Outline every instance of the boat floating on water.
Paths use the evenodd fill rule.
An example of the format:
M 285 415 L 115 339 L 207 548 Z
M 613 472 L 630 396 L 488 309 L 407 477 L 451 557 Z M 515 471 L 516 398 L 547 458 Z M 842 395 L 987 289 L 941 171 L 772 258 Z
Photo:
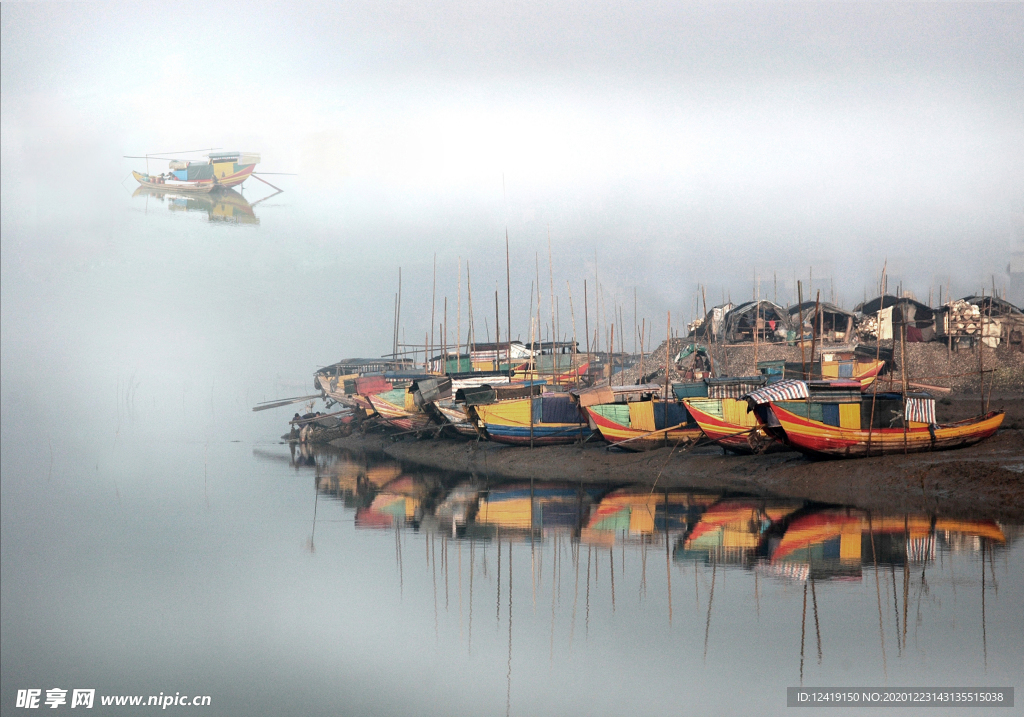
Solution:
M 194 193 L 208 193 L 218 188 L 230 188 L 241 184 L 250 177 L 261 158 L 258 153 L 232 151 L 209 153 L 206 161 L 170 160 L 168 172 L 157 175 L 132 171 L 134 178 L 145 187 Z

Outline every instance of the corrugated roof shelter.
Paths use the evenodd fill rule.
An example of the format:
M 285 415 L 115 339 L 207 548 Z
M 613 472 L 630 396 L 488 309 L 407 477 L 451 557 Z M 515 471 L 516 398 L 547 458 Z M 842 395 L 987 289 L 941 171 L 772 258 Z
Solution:
M 790 306 L 787 310 L 790 322 L 794 328 L 798 327 L 802 315 L 804 327 L 804 337 L 809 336 L 814 330 L 821 341 L 843 343 L 849 342 L 852 338 L 856 320 L 855 314 L 828 302 L 817 302 L 812 300 Z
M 784 343 L 787 339 L 787 332 L 792 330 L 786 310 L 771 301 L 763 300 L 744 303 L 730 310 L 723 321 L 722 335 L 725 341 L 730 343 L 753 342 L 756 328 L 758 341 Z

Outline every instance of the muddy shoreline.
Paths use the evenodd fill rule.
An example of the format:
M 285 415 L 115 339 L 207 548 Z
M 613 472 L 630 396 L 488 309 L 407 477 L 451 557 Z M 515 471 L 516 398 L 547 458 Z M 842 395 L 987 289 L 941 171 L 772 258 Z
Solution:
M 495 478 L 582 481 L 590 483 L 633 484 L 730 490 L 793 497 L 872 510 L 923 513 L 954 517 L 1024 522 L 1024 431 L 1019 426 L 1024 400 L 1014 396 L 1000 401 L 1007 412 L 1006 428 L 979 445 L 957 450 L 912 455 L 824 461 L 810 460 L 795 452 L 753 456 L 726 455 L 715 445 L 686 449 L 663 448 L 643 454 L 608 450 L 605 443 L 527 448 L 450 438 L 396 440 L 384 433 L 354 434 L 331 441 L 332 445 L 356 451 L 382 453 L 401 462 Z M 959 406 L 954 401 L 949 413 L 958 413 Z

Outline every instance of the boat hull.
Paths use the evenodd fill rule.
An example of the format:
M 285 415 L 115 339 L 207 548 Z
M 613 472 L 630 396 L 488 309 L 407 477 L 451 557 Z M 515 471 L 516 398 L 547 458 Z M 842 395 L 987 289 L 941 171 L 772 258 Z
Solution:
M 581 413 L 579 422 L 570 422 L 547 423 L 541 421 L 531 422 L 531 398 L 524 398 L 483 405 L 473 406 L 468 409 L 471 420 L 482 428 L 487 438 L 496 442 L 512 445 L 542 445 L 569 444 L 589 439 L 593 432 Z
M 759 429 L 757 420 L 753 413 L 745 415 L 750 417 L 742 423 L 733 422 L 717 416 L 700 407 L 706 401 L 722 401 L 731 399 L 709 399 L 689 400 L 684 401 L 688 411 L 709 439 L 730 451 L 742 454 L 751 454 L 765 451 L 767 439 Z M 773 447 L 778 444 L 769 444 Z
M 388 424 L 403 431 L 416 431 L 426 429 L 430 424 L 430 418 L 420 410 L 411 411 L 391 403 L 377 395 L 371 395 L 366 398 L 380 417 Z
M 604 440 L 625 450 L 640 452 L 653 450 L 664 447 L 685 444 L 695 441 L 703 435 L 701 428 L 685 426 L 680 428 L 651 432 L 629 427 L 602 415 L 589 407 L 585 409 L 591 424 L 595 426 Z
M 994 434 L 1005 419 L 1002 411 L 996 411 L 959 422 L 931 427 L 927 424 L 910 422 L 907 428 L 876 428 L 871 430 L 836 427 L 797 415 L 772 402 L 769 407 L 778 420 L 786 442 L 795 449 L 812 456 L 836 458 L 924 452 L 953 449 L 972 445 Z
M 205 180 L 184 181 L 178 180 L 166 180 L 158 181 L 149 175 L 143 174 L 133 170 L 132 174 L 137 181 L 144 187 L 166 191 L 184 192 L 198 194 L 208 194 L 218 186 L 213 179 Z
M 238 170 L 228 173 L 220 173 L 215 171 L 217 186 L 227 188 L 238 186 L 248 179 L 252 174 L 256 166 L 254 163 L 247 165 L 235 165 Z
M 433 405 L 446 422 L 444 425 L 448 426 L 454 430 L 460 435 L 467 437 L 475 438 L 478 436 L 478 432 L 468 417 L 463 409 L 457 406 L 447 406 L 443 405 L 439 402 L 435 402 Z

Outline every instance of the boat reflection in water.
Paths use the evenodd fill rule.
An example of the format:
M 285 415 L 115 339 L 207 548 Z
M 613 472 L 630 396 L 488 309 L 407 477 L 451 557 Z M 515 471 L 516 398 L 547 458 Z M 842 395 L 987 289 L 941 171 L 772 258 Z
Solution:
M 531 660 L 570 659 L 587 644 L 597 647 L 627 632 L 633 645 L 659 644 L 658 654 L 685 670 L 717 670 L 789 683 L 938 684 L 998 682 L 1018 668 L 1022 655 L 1018 620 L 1022 594 L 1021 527 L 997 522 L 838 507 L 800 499 L 743 495 L 724 490 L 661 488 L 564 481 L 513 481 L 408 467 L 378 456 L 314 447 L 314 462 L 301 464 L 315 476 L 317 516 L 334 524 L 330 551 L 345 551 L 349 560 L 372 561 L 374 599 L 385 601 L 393 588 L 395 616 L 411 630 L 427 630 L 474 655 L 501 652 L 502 697 L 509 703 L 533 705 L 527 685 L 516 688 L 515 673 L 532 671 Z M 367 534 L 357 548 L 344 534 L 345 524 Z M 394 544 L 377 549 L 371 533 L 386 531 Z M 482 618 L 491 624 L 490 630 L 472 630 Z M 717 700 L 709 686 L 699 699 Z M 433 626 L 424 622 L 433 602 Z
M 148 202 L 155 201 L 164 204 L 169 211 L 184 212 L 206 212 L 209 221 L 235 224 L 258 225 L 260 220 L 255 214 L 252 204 L 240 193 L 232 189 L 221 188 L 207 194 L 186 194 L 140 186 L 133 194 L 133 198 L 144 198 Z

